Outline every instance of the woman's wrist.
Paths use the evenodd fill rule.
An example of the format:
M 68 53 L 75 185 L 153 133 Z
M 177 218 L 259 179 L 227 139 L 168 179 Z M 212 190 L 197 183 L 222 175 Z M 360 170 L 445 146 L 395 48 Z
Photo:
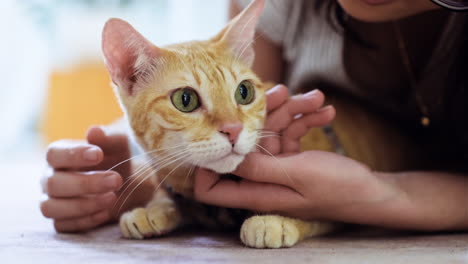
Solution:
M 330 208 L 329 212 L 330 214 L 325 217 L 335 220 L 352 223 L 379 226 L 393 228 L 402 228 L 394 218 L 396 215 L 400 215 L 399 211 L 409 200 L 406 193 L 400 189 L 398 183 L 394 181 L 391 174 L 377 172 L 373 172 L 369 170 L 368 175 L 364 177 L 366 179 L 362 186 L 356 189 L 351 202 L 344 204 L 339 204 L 334 208 Z

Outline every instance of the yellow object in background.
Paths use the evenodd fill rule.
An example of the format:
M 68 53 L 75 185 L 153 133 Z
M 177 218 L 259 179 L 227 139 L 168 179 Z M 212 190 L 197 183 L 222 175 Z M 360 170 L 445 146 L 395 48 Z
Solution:
M 71 139 L 80 139 L 85 138 L 86 130 L 92 125 L 108 124 L 114 121 L 123 115 L 113 91 L 108 73 L 103 63 L 97 62 L 90 62 L 76 65 L 64 71 L 59 69 L 51 72 L 49 83 L 49 89 L 46 102 L 42 125 L 43 136 L 48 143 L 60 139 L 68 138 Z

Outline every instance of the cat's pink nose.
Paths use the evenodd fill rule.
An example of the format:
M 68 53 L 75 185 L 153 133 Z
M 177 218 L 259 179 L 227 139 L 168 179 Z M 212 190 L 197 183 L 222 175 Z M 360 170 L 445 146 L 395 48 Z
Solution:
M 218 130 L 220 133 L 226 135 L 228 139 L 232 145 L 236 144 L 236 143 L 238 139 L 239 135 L 243 128 L 243 124 L 239 122 L 235 122 L 237 123 L 225 123 L 220 126 Z

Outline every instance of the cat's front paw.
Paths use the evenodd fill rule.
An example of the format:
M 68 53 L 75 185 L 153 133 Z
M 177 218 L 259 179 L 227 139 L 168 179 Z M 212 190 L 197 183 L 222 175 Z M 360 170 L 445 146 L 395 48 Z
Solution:
M 122 215 L 120 219 L 120 228 L 122 233 L 125 238 L 140 239 L 163 235 L 175 229 L 179 225 L 181 218 L 179 213 L 175 207 L 165 207 L 153 206 L 155 207 L 143 208 L 137 208 Z
M 251 217 L 244 222 L 241 228 L 240 237 L 243 243 L 247 246 L 255 248 L 273 248 L 290 247 L 296 244 L 300 240 L 301 236 L 300 231 L 293 219 L 274 215 L 266 215 L 264 216 L 255 216 Z

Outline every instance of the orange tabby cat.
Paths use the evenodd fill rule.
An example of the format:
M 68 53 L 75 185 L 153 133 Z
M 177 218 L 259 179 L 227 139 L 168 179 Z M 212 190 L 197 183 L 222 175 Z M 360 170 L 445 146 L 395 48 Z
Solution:
M 254 59 L 252 44 L 256 25 L 264 5 L 264 0 L 255 0 L 215 37 L 206 41 L 196 41 L 168 46 L 163 48 L 154 46 L 123 20 L 111 19 L 106 23 L 103 34 L 103 47 L 106 63 L 122 106 L 137 141 L 145 151 L 149 152 L 158 177 L 170 191 L 170 196 L 158 194 L 143 208 L 138 208 L 122 215 L 120 221 L 121 231 L 125 237 L 138 239 L 165 234 L 185 224 L 193 223 L 216 228 L 233 228 L 242 224 L 240 237 L 245 245 L 260 248 L 270 248 L 289 247 L 306 237 L 327 232 L 329 225 L 324 223 L 310 222 L 274 215 L 252 216 L 252 212 L 203 205 L 191 200 L 193 193 L 192 169 L 196 166 L 210 169 L 219 173 L 228 173 L 234 171 L 248 153 L 255 150 L 266 115 L 265 89 L 261 81 L 250 69 Z

